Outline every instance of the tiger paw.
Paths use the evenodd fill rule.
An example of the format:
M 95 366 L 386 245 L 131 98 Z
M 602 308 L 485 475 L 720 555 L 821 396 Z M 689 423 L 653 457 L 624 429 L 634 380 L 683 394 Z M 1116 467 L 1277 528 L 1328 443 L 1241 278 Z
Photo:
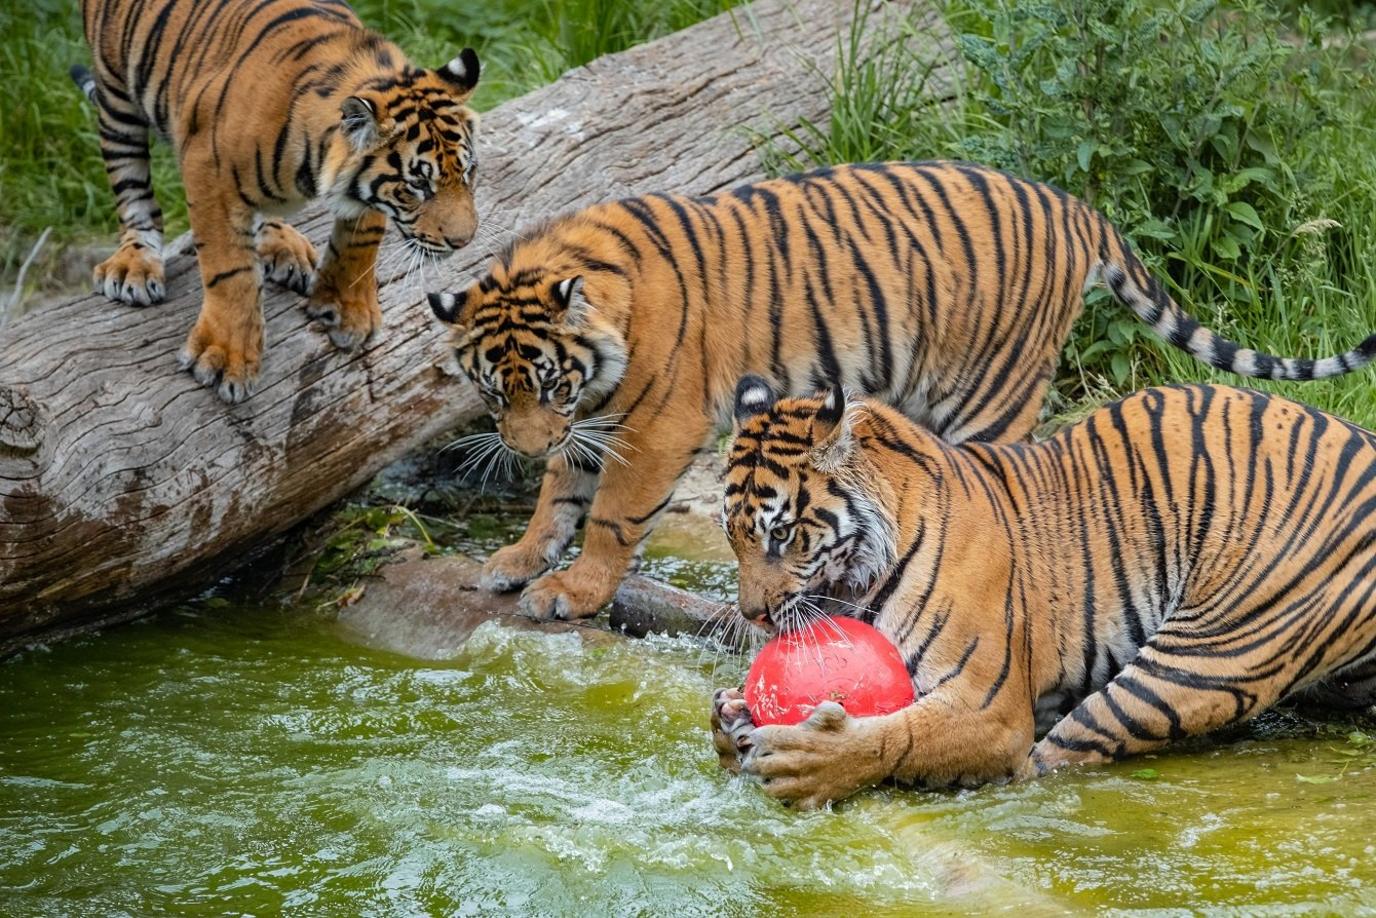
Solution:
M 249 316 L 230 315 L 230 310 L 213 308 L 206 303 L 178 358 L 180 368 L 190 371 L 198 383 L 215 389 L 221 399 L 231 404 L 239 403 L 253 394 L 259 376 L 263 338 L 262 320 L 256 304 Z
M 110 257 L 96 267 L 93 272 L 94 290 L 111 299 L 129 305 L 146 306 L 162 302 L 165 296 L 165 276 L 160 250 L 156 245 L 128 236 Z
M 742 757 L 741 772 L 760 779 L 765 792 L 775 798 L 803 809 L 814 809 L 848 796 L 887 777 L 887 771 L 882 755 L 884 745 L 877 732 L 876 718 L 851 718 L 837 702 L 825 701 L 818 705 L 809 718 L 797 726 L 766 726 L 754 729 L 750 735 L 750 747 Z
M 382 325 L 382 316 L 373 279 L 367 278 L 359 283 L 369 285 L 366 293 L 351 291 L 347 297 L 342 295 L 330 284 L 320 281 L 306 307 L 308 317 L 320 321 L 327 330 L 331 341 L 338 347 L 345 350 L 351 350 L 365 344 L 379 331 Z
M 256 251 L 262 265 L 265 279 L 302 295 L 309 295 L 315 286 L 317 255 L 313 245 L 295 228 L 279 220 L 264 221 L 256 233 Z
M 528 545 L 523 540 L 499 549 L 483 565 L 479 583 L 480 588 L 492 592 L 507 592 L 523 586 L 550 568 L 551 564 L 537 546 Z
M 744 700 L 742 690 L 738 688 L 722 688 L 714 693 L 710 720 L 714 747 L 717 751 L 721 767 L 733 773 L 739 773 L 742 757 L 751 749 L 751 734 L 754 728 L 753 720 Z
M 519 604 L 521 611 L 539 620 L 575 620 L 595 616 L 604 604 L 609 601 L 619 578 L 582 575 L 576 564 L 567 570 L 544 575 L 527 586 L 521 596 Z

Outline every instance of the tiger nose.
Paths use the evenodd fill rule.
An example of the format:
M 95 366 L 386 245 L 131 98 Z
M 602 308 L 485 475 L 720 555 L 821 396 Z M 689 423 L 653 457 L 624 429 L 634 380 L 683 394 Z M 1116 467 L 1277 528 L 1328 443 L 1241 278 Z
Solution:
M 542 446 L 534 446 L 529 444 L 522 446 L 515 446 L 516 451 L 529 458 L 545 458 L 563 442 L 564 435 L 551 435 Z
M 752 624 L 766 628 L 774 628 L 774 622 L 770 611 L 766 605 L 752 606 L 741 604 L 740 608 L 742 617 Z

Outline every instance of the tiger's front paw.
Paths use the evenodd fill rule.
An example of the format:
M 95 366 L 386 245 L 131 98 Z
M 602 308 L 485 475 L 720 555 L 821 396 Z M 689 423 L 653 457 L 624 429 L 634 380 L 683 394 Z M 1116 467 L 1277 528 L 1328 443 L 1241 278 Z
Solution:
M 382 328 L 382 317 L 374 279 L 370 276 L 359 281 L 358 286 L 367 289 L 341 290 L 322 280 L 317 282 L 317 286 L 306 307 L 308 317 L 320 321 L 327 330 L 331 341 L 340 349 L 351 350 L 367 343 Z
M 520 607 L 523 612 L 541 620 L 575 620 L 594 616 L 611 598 L 619 581 L 603 575 L 585 575 L 576 562 L 568 570 L 547 574 L 527 586 L 520 599 Z
M 883 744 L 876 741 L 874 719 L 861 720 L 849 717 L 839 704 L 828 701 L 820 704 L 806 721 L 796 726 L 765 726 L 754 729 L 749 735 L 750 747 L 742 759 L 741 768 L 744 773 L 760 778 L 765 792 L 777 799 L 804 809 L 814 809 L 848 796 L 887 777 L 887 771 L 881 759 Z
M 221 399 L 232 404 L 243 401 L 252 394 L 258 381 L 263 343 L 263 328 L 261 315 L 255 302 L 250 314 L 242 315 L 225 308 L 215 308 L 206 303 L 179 356 L 179 365 L 192 373 L 198 383 L 215 389 Z
M 317 253 L 313 245 L 295 228 L 279 220 L 265 221 L 259 228 L 256 237 L 256 252 L 262 264 L 265 279 L 302 295 L 309 295 L 315 286 L 316 276 Z
M 146 306 L 162 302 L 165 297 L 165 275 L 160 251 L 152 245 L 133 238 L 126 238 L 112 255 L 93 270 L 94 290 L 113 300 L 129 305 Z
M 740 773 L 742 756 L 751 748 L 750 734 L 754 731 L 753 720 L 744 700 L 742 691 L 738 688 L 722 688 L 714 693 L 710 720 L 713 744 L 718 754 L 721 767 L 733 773 Z
M 480 588 L 493 592 L 507 592 L 523 586 L 550 568 L 551 563 L 537 545 L 529 544 L 524 539 L 511 545 L 505 546 L 493 554 L 483 565 L 479 584 Z

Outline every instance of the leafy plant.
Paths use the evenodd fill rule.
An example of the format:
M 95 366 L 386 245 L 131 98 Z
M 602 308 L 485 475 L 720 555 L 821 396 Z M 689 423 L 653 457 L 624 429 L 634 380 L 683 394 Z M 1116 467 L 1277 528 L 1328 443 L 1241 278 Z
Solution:
M 938 31 L 919 19 L 909 20 L 865 54 L 855 33 L 840 49 L 841 65 L 832 86 L 834 110 L 828 121 L 796 131 L 772 153 L 775 170 L 860 160 L 954 158 L 975 160 L 1060 186 L 1092 203 L 1119 226 L 1184 307 L 1223 333 L 1274 352 L 1310 354 L 1349 347 L 1376 326 L 1376 234 L 1371 233 L 1376 199 L 1376 80 L 1370 67 L 1350 67 L 1349 50 L 1324 45 L 1328 24 L 1311 14 L 1248 0 L 951 0 L 943 15 L 960 57 L 952 67 Z M 1158 344 L 1136 319 L 1100 294 L 1091 298 L 1064 358 L 1052 402 L 1058 413 L 1151 382 L 1198 378 L 1205 370 Z M 1329 406 L 1370 423 L 1376 416 L 1370 388 L 1342 382 L 1329 388 Z M 1318 388 L 1293 393 L 1312 401 Z
M 390 558 L 403 548 L 418 544 L 426 554 L 438 554 L 441 550 L 417 513 L 401 505 L 374 506 L 355 505 L 343 508 L 334 514 L 306 582 L 299 588 L 303 592 L 312 584 L 328 593 L 333 604 L 346 605 L 362 594 L 362 580 L 372 575 Z

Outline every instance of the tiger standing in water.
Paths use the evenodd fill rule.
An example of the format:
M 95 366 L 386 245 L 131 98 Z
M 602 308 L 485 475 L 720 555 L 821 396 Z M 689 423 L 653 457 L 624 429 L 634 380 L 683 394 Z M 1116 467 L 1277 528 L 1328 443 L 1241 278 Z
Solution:
M 1271 357 L 1221 339 L 1178 308 L 1104 217 L 1055 188 L 962 163 L 896 163 L 831 168 L 699 197 L 651 195 L 591 207 L 525 235 L 477 282 L 459 293 L 431 294 L 435 314 L 454 327 L 456 358 L 493 413 L 502 445 L 523 455 L 548 459 L 537 507 L 521 540 L 496 552 L 483 568 L 483 586 L 501 591 L 526 585 L 521 606 L 538 617 L 582 618 L 607 603 L 687 466 L 730 418 L 733 386 L 744 373 L 759 373 L 786 393 L 840 383 L 889 402 L 949 442 L 1019 440 L 1031 431 L 1086 286 L 1100 281 L 1162 337 L 1211 366 L 1254 377 L 1302 380 L 1343 373 L 1367 363 L 1376 351 L 1376 335 L 1348 353 L 1320 361 Z M 583 552 L 568 570 L 545 574 L 563 555 L 586 514 Z
M 825 702 L 799 727 L 753 727 L 739 690 L 718 691 L 712 707 L 714 741 L 724 766 L 758 776 L 773 797 L 812 808 L 888 779 L 932 787 L 1034 777 L 1063 766 L 1101 762 L 1150 751 L 1254 716 L 1283 698 L 1310 691 L 1355 707 L 1376 702 L 1376 434 L 1283 398 L 1220 386 L 1180 386 L 1143 390 L 1036 444 L 950 444 L 897 411 L 870 400 L 849 404 L 839 387 L 823 397 L 779 399 L 766 381 L 749 376 L 738 388 L 723 521 L 740 565 L 739 614 L 768 631 L 799 627 L 830 597 L 844 599 L 839 612 L 868 620 L 896 644 L 913 678 L 916 703 L 886 717 L 851 718 L 835 702 Z M 1036 741 L 1039 720 L 1051 728 Z
M 72 76 L 97 108 L 102 152 L 122 225 L 120 246 L 93 274 L 97 291 L 132 306 L 157 303 L 165 297 L 161 213 L 150 182 L 148 140 L 152 131 L 171 143 L 179 160 L 204 291 L 203 307 L 179 357 L 182 366 L 232 404 L 251 395 L 259 373 L 263 340 L 260 288 L 263 277 L 310 297 L 306 312 L 330 328 L 330 339 L 341 348 L 358 347 L 382 326 L 373 266 L 388 216 L 415 250 L 441 256 L 468 243 L 478 223 L 473 200 L 475 114 L 465 106 L 479 79 L 479 59 L 470 48 L 437 70 L 414 68 L 396 46 L 364 28 L 344 0 L 162 0 L 82 0 L 84 30 L 93 55 L 94 70 L 74 66 Z M 324 259 L 300 233 L 281 220 L 264 217 L 321 198 L 336 219 Z

